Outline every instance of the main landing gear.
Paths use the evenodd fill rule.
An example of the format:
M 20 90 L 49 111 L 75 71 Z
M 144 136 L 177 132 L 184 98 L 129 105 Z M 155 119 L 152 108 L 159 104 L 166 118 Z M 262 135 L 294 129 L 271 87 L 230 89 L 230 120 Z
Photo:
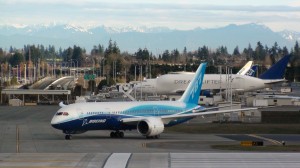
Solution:
M 72 135 L 68 134 L 66 135 L 65 136 L 66 141 L 67 140 L 71 140 L 72 139 Z
M 124 136 L 124 132 L 117 131 L 115 132 L 111 132 L 110 135 L 111 138 L 123 138 Z
M 160 137 L 160 135 L 157 135 L 153 136 L 146 136 L 147 139 L 159 139 Z

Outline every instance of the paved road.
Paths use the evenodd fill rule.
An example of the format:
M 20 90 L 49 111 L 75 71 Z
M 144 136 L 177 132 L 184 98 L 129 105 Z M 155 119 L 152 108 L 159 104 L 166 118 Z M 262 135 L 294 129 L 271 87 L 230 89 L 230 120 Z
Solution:
M 241 135 L 188 134 L 164 133 L 159 140 L 153 139 L 146 139 L 138 134 L 137 131 L 125 132 L 125 139 L 113 139 L 109 138 L 109 131 L 92 131 L 82 134 L 74 135 L 72 140 L 65 140 L 62 132 L 51 127 L 50 121 L 55 112 L 60 108 L 57 106 L 34 106 L 16 107 L 0 106 L 0 167 L 18 167 L 22 168 L 29 167 L 103 167 L 107 168 L 112 167 L 131 167 L 135 168 L 144 167 L 227 167 L 300 167 L 300 153 L 233 153 L 230 151 L 221 151 L 209 148 L 213 144 L 236 144 L 244 138 L 261 138 L 260 136 L 268 138 L 288 137 L 291 140 L 299 141 L 299 135 L 291 135 L 287 136 L 279 135 L 261 135 L 257 136 Z
M 16 167 L 20 168 L 35 167 L 40 167 L 47 168 L 54 167 L 56 168 L 65 167 L 103 168 L 167 168 L 208 168 L 206 167 L 215 168 L 298 168 L 300 165 L 300 153 L 204 153 L 199 153 L 63 153 L 65 154 L 57 153 L 38 153 L 18 154 L 8 153 L 0 154 L 0 167 Z
M 0 106 L 0 152 L 7 153 L 16 152 L 17 148 L 19 153 L 61 153 L 70 152 L 81 153 L 98 152 L 111 153 L 128 152 L 132 153 L 137 152 L 186 152 L 211 151 L 210 144 L 213 143 L 231 143 L 235 141 L 233 140 L 210 134 L 188 134 L 162 133 L 160 140 L 152 139 L 146 139 L 139 134 L 138 134 L 136 130 L 130 131 L 125 131 L 125 139 L 112 139 L 109 137 L 110 131 L 91 131 L 81 134 L 73 135 L 73 139 L 70 141 L 66 141 L 62 132 L 51 127 L 50 122 L 52 117 L 59 108 L 58 106 L 30 106 L 18 107 Z M 176 142 L 176 145 L 165 146 L 165 148 L 161 148 L 160 143 L 168 144 L 165 142 Z

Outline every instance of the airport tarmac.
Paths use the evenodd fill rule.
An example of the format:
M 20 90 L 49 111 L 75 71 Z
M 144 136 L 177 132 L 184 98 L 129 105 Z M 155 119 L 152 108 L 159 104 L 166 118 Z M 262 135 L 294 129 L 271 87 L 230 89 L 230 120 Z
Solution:
M 90 131 L 82 134 L 74 135 L 72 140 L 65 140 L 62 132 L 51 127 L 50 122 L 51 118 L 60 107 L 58 106 L 28 106 L 18 107 L 0 106 L 0 167 L 111 167 L 119 167 L 147 167 L 231 167 L 300 167 L 300 154 L 296 153 L 235 153 L 231 151 L 212 149 L 210 145 L 227 145 L 238 144 L 242 140 L 262 140 L 267 143 L 271 144 L 277 141 L 279 142 L 284 140 L 290 143 L 299 144 L 300 139 L 300 135 L 234 135 L 195 134 L 173 133 L 163 133 L 160 139 L 146 139 L 138 134 L 135 130 L 125 132 L 125 138 L 121 139 L 113 139 L 109 138 L 110 131 Z M 268 139 L 276 141 L 269 141 Z

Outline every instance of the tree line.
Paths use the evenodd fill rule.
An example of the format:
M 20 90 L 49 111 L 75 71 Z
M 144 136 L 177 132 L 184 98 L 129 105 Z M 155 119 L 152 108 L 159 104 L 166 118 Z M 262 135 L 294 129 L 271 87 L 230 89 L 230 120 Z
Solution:
M 247 61 L 252 60 L 261 65 L 272 65 L 285 55 L 291 54 L 290 65 L 287 69 L 286 79 L 291 80 L 300 80 L 300 50 L 298 42 L 296 40 L 294 47 L 290 49 L 284 46 L 280 47 L 276 42 L 270 47 L 259 42 L 253 48 L 250 44 L 245 48 L 240 50 L 238 46 L 235 47 L 232 53 L 229 53 L 226 46 L 221 46 L 215 49 L 210 48 L 206 45 L 200 46 L 197 50 L 189 51 L 185 46 L 181 51 L 177 49 L 170 50 L 166 50 L 161 53 L 154 54 L 146 48 L 140 48 L 134 53 L 129 53 L 125 51 L 120 51 L 116 41 L 109 40 L 108 44 L 106 48 L 101 44 L 93 46 L 92 50 L 88 53 L 84 48 L 75 45 L 64 49 L 61 48 L 57 49 L 52 45 L 47 46 L 41 45 L 26 45 L 22 48 L 18 48 L 10 47 L 9 51 L 5 51 L 0 47 L 0 62 L 1 66 L 0 70 L 1 74 L 6 74 L 10 67 L 19 66 L 22 72 L 25 63 L 28 67 L 38 65 L 45 70 L 49 64 L 61 65 L 65 62 L 72 66 L 72 61 L 80 67 L 93 67 L 99 76 L 106 76 L 109 82 L 107 83 L 131 81 L 135 79 L 135 71 L 138 76 L 141 71 L 140 66 L 143 66 L 143 76 L 150 77 L 155 77 L 161 74 L 167 73 L 170 71 L 196 71 L 197 65 L 203 62 L 208 62 L 208 73 L 217 73 L 217 67 L 226 65 L 231 66 L 236 70 L 243 66 Z M 111 77 L 116 73 L 117 81 L 112 81 Z M 127 75 L 125 80 L 125 73 Z

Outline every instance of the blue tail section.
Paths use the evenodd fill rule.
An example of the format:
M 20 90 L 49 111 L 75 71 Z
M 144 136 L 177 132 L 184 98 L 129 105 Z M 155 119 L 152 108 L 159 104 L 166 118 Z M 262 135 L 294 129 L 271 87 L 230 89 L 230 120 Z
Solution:
M 289 61 L 291 55 L 287 55 L 285 56 L 275 64 L 271 67 L 265 72 L 258 77 L 261 79 L 283 79 L 284 73 L 287 65 Z
M 187 88 L 180 99 L 178 100 L 187 103 L 198 104 L 198 102 L 202 85 L 205 72 L 206 67 L 206 63 L 202 63 L 198 68 L 193 79 L 189 84 Z
M 258 66 L 259 65 L 255 65 L 250 68 L 252 69 L 248 69 L 250 70 L 244 75 L 255 77 L 257 72 Z

